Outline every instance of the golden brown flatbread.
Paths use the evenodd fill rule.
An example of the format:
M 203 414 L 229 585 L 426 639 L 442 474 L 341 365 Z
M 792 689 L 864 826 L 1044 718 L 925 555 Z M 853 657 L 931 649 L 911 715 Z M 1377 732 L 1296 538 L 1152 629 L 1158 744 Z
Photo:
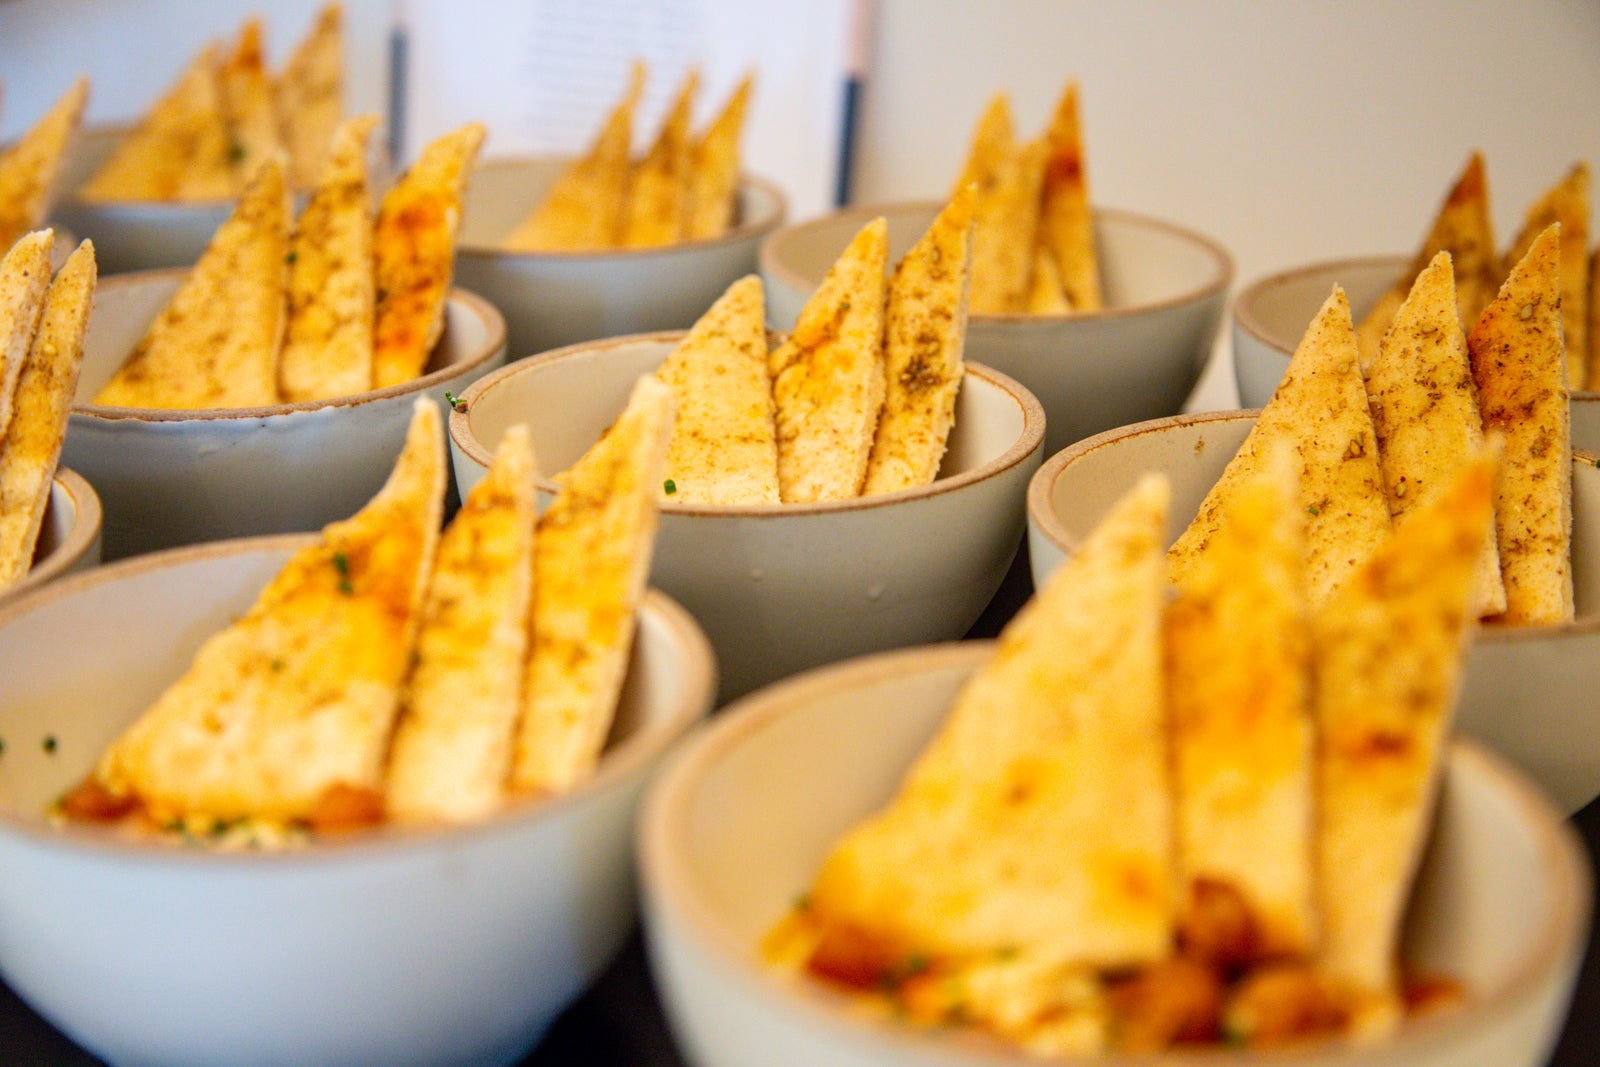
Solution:
M 1569 390 L 1583 390 L 1590 386 L 1587 331 L 1589 288 L 1590 281 L 1588 260 L 1590 177 L 1588 164 L 1580 161 L 1528 208 L 1523 226 L 1506 254 L 1503 274 L 1508 275 L 1518 262 L 1523 260 L 1534 243 L 1551 224 L 1559 224 L 1561 237 L 1559 264 L 1560 290 L 1560 316 L 1566 349 Z M 1463 323 L 1470 333 L 1475 321 Z
M 335 132 L 343 116 L 343 10 L 338 2 L 324 5 L 308 31 L 291 54 L 273 88 L 280 138 L 289 156 L 289 178 L 292 189 L 310 188 L 316 183 Z
M 688 239 L 702 239 L 722 235 L 732 226 L 737 206 L 737 189 L 740 170 L 740 139 L 754 83 L 754 73 L 749 73 L 742 78 L 720 112 L 694 146 L 691 159 L 687 214 L 682 236 Z
M 222 60 L 218 75 L 224 119 L 229 135 L 229 151 L 235 177 L 241 183 L 267 160 L 279 157 L 283 150 L 263 53 L 261 19 L 252 16 L 244 23 L 232 52 Z
M 1047 154 L 1047 142 L 1042 137 L 1021 145 L 1007 155 L 989 180 L 978 185 L 973 212 L 971 306 L 971 314 L 1014 314 L 1026 312 L 1039 222 L 1040 194 Z
M 14 396 L 38 328 L 47 289 L 50 284 L 50 265 L 54 244 L 54 232 L 49 229 L 28 234 L 11 246 L 0 261 L 0 438 L 4 435 L 12 419 Z
M 1026 305 L 1027 313 L 1035 315 L 1064 315 L 1071 312 L 1072 306 L 1064 291 L 1060 274 L 1053 255 L 1041 245 L 1035 248 L 1033 265 Z
M 30 129 L 0 155 L 0 249 L 8 249 L 25 234 L 40 227 L 45 220 L 54 197 L 61 162 L 79 127 L 89 88 L 88 80 L 80 77 Z
M 1048 251 L 1059 273 L 1065 296 L 1072 309 L 1083 311 L 1099 310 L 1102 304 L 1093 219 L 1089 199 L 1080 129 L 1077 82 L 1069 82 L 1060 99 L 1046 135 L 1048 149 L 1043 182 L 1039 245 Z
M 654 143 L 640 163 L 633 169 L 620 242 L 624 248 L 657 247 L 675 242 L 684 234 L 687 217 L 693 147 L 690 125 L 693 107 L 699 84 L 699 72 L 691 69 L 683 80 Z

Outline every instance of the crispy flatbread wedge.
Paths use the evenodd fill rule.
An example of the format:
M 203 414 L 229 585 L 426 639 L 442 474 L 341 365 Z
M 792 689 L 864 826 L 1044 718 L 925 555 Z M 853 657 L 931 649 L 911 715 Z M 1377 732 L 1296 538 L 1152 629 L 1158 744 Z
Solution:
M 1317 881 L 1323 934 L 1318 966 L 1327 976 L 1359 993 L 1382 997 L 1395 994 L 1398 932 L 1428 828 L 1472 614 L 1468 591 L 1491 521 L 1495 458 L 1492 449 L 1469 460 L 1427 504 L 1408 513 L 1397 525 L 1394 535 L 1312 618 L 1314 669 L 1313 702 L 1320 741 L 1318 788 Z
M 764 505 L 780 503 L 771 372 L 768 363 L 763 290 L 759 277 L 752 275 L 735 282 L 700 319 L 654 374 L 672 390 L 676 416 L 664 471 L 674 490 L 665 498 L 675 502 L 720 505 Z
M 1204 925 L 1208 893 L 1231 892 L 1246 906 L 1255 931 L 1241 944 L 1228 946 L 1230 964 L 1281 956 L 1305 958 L 1316 947 L 1317 923 L 1313 881 L 1315 741 L 1307 681 L 1311 654 L 1305 594 L 1304 510 L 1298 504 L 1298 458 L 1284 442 L 1224 502 L 1208 551 L 1198 559 L 1165 617 L 1165 663 L 1173 752 L 1178 881 L 1184 940 L 1192 948 L 1208 945 Z
M 699 84 L 699 72 L 691 69 L 683 80 L 654 143 L 633 171 L 620 243 L 625 248 L 656 247 L 678 241 L 685 231 L 694 147 L 690 127 L 693 107 Z
M 1061 276 L 1054 257 L 1046 248 L 1040 246 L 1035 248 L 1033 265 L 1026 305 L 1027 313 L 1037 315 L 1062 315 L 1070 313 L 1072 306 L 1063 288 Z
M 220 47 L 209 42 L 90 180 L 75 192 L 80 199 L 100 201 L 226 198 L 235 192 L 235 179 L 217 74 Z
M 382 490 L 356 516 L 326 526 L 317 542 L 294 555 L 241 620 L 205 641 L 188 670 L 105 752 L 94 774 L 112 795 L 137 797 L 158 821 L 195 817 L 318 823 L 350 793 L 376 801 L 382 787 L 384 764 L 439 534 L 446 476 L 442 423 L 434 400 L 418 400 L 403 451 Z
M 954 419 L 954 409 L 963 374 L 963 356 L 971 259 L 972 186 L 959 191 L 898 265 L 889 284 L 885 331 L 885 370 L 886 392 L 867 469 L 863 496 L 931 483 L 937 475 Z
M 619 243 L 628 199 L 633 118 L 644 86 L 645 67 L 637 61 L 632 66 L 629 86 L 621 102 L 612 110 L 586 155 L 573 164 L 557 178 L 538 205 L 502 242 L 509 251 L 592 251 L 613 248 Z
M 540 519 L 535 559 L 532 649 L 525 678 L 523 714 L 518 733 L 511 780 L 513 791 L 530 794 L 559 794 L 579 784 L 594 772 L 612 723 L 626 673 L 637 608 L 650 567 L 665 460 L 673 422 L 671 390 L 648 374 L 635 385 L 628 407 L 596 445 L 561 477 L 561 490 Z
M 233 50 L 223 61 L 219 69 L 219 83 L 224 116 L 230 138 L 229 150 L 235 176 L 240 182 L 255 172 L 263 162 L 280 154 L 282 150 L 272 92 L 264 61 L 261 18 L 253 17 L 246 20 Z
M 490 815 L 505 802 L 528 650 L 537 515 L 534 458 L 527 426 L 518 423 L 505 431 L 488 472 L 442 534 L 418 632 L 415 663 L 406 685 L 388 767 L 385 797 L 388 817 L 404 822 L 464 822 Z
M 1004 630 L 992 657 L 966 684 L 935 739 L 920 754 L 887 808 L 841 837 L 824 860 L 805 907 L 824 931 L 811 964 L 825 973 L 895 974 L 912 959 L 957 963 L 1026 948 L 1038 962 L 1118 967 L 1162 959 L 1169 953 L 1173 928 L 1170 801 L 1161 659 L 1162 549 L 1169 494 L 1165 480 L 1152 474 L 1126 495 Z
M 1389 510 L 1396 521 L 1445 490 L 1453 482 L 1457 469 L 1481 449 L 1483 434 L 1476 387 L 1458 312 L 1449 254 L 1441 251 L 1417 279 L 1367 371 L 1367 390 Z M 1474 581 L 1472 603 L 1479 616 L 1504 611 L 1505 595 L 1494 537 L 1488 539 Z
M 289 155 L 289 175 L 292 189 L 310 188 L 317 181 L 343 114 L 343 15 L 341 3 L 328 3 L 319 12 L 314 22 L 288 59 L 274 86 L 275 110 L 278 118 L 280 139 Z
M 886 390 L 883 354 L 886 293 L 887 225 L 880 217 L 865 225 L 842 253 L 800 313 L 794 331 L 771 353 L 776 419 L 780 492 L 784 503 L 844 499 L 860 495 Z
M 475 122 L 441 137 L 426 147 L 416 162 L 384 196 L 375 224 L 374 245 L 376 312 L 373 370 L 373 386 L 380 388 L 414 379 L 422 373 L 443 329 L 446 302 L 451 281 L 464 192 L 474 162 L 486 136 L 486 128 Z
M 1588 260 L 1588 272 L 1587 323 L 1586 330 L 1588 353 L 1588 367 L 1585 382 L 1600 385 L 1600 244 L 1598 244 Z
M 107 385 L 95 397 L 93 403 L 113 406 L 196 409 L 257 406 L 278 403 L 277 364 L 285 323 L 290 206 L 282 161 L 270 160 L 258 170 L 229 219 L 216 231 L 202 256 L 169 303 Z
M 1073 309 L 1087 311 L 1101 309 L 1102 302 L 1092 214 L 1090 208 L 1081 139 L 1077 83 L 1070 81 L 1063 92 L 1046 135 L 1048 150 L 1043 181 L 1039 244 L 1049 251 L 1058 270 L 1066 297 Z
M 51 273 L 50 263 L 54 244 L 54 232 L 49 229 L 28 234 L 11 246 L 0 261 L 0 438 L 4 435 L 12 419 L 17 385 L 28 358 L 38 328 Z
M 29 130 L 0 155 L 0 249 L 8 249 L 17 240 L 43 223 L 55 194 L 57 175 L 68 146 L 78 130 L 89 89 L 88 80 L 80 77 Z
M 693 147 L 691 160 L 687 211 L 682 236 L 688 239 L 701 239 L 722 235 L 732 226 L 737 204 L 737 187 L 740 170 L 740 139 L 754 81 L 753 73 L 742 78 L 720 112 Z
M 1283 378 L 1243 445 L 1202 503 L 1197 516 L 1169 550 L 1169 578 L 1182 589 L 1220 526 L 1224 502 L 1266 462 L 1276 442 L 1291 442 L 1302 463 L 1299 485 L 1299 506 L 1306 515 L 1307 591 L 1312 606 L 1319 604 L 1390 535 L 1391 519 L 1385 496 L 1375 437 L 1346 296 L 1336 286 L 1300 341 Z
M 372 388 L 375 303 L 373 256 L 373 216 L 367 167 L 367 143 L 378 117 L 371 115 L 352 118 L 338 129 L 327 159 L 327 165 L 308 204 L 295 225 L 289 252 L 287 329 L 278 369 L 280 390 L 285 401 L 294 402 L 349 395 Z
M 1566 349 L 1569 390 L 1582 390 L 1590 387 L 1587 334 L 1589 287 L 1590 283 L 1588 258 L 1590 175 L 1587 163 L 1578 162 L 1528 209 L 1523 227 L 1514 240 L 1505 257 L 1503 274 L 1507 275 L 1524 259 L 1535 242 L 1551 224 L 1559 224 L 1561 239 L 1559 262 L 1560 294 L 1560 317 Z M 1469 332 L 1475 327 L 1475 321 L 1463 323 Z
M 1364 369 L 1376 358 L 1380 342 L 1416 279 L 1441 251 L 1450 252 L 1454 269 L 1458 314 L 1464 329 L 1471 326 L 1497 292 L 1500 281 L 1500 265 L 1494 239 L 1483 157 L 1480 152 L 1473 152 L 1444 201 L 1421 248 L 1402 277 L 1357 326 Z
M 1004 160 L 989 185 L 979 184 L 973 211 L 971 310 L 972 314 L 1010 314 L 1026 312 L 1039 220 L 1039 200 L 1047 153 L 1046 140 L 1039 138 L 1021 145 Z
M 15 392 L 14 414 L 0 442 L 0 589 L 14 583 L 29 571 L 65 434 L 83 352 L 83 342 L 97 276 L 93 247 L 87 240 L 72 253 L 44 299 L 42 318 Z
M 975 183 L 981 191 L 992 187 L 998 179 L 999 173 L 1015 150 L 1015 126 L 1009 96 L 1001 91 L 990 98 L 974 130 L 971 146 L 951 193 L 952 198 L 964 188 Z
M 1495 520 L 1506 606 L 1498 621 L 1515 624 L 1556 624 L 1574 619 L 1573 582 L 1570 557 L 1572 464 L 1569 395 L 1565 380 L 1563 330 L 1559 308 L 1565 308 L 1561 268 L 1568 246 L 1560 224 L 1553 224 L 1537 236 L 1466 339 L 1485 433 L 1499 432 L 1505 444 L 1495 495 Z

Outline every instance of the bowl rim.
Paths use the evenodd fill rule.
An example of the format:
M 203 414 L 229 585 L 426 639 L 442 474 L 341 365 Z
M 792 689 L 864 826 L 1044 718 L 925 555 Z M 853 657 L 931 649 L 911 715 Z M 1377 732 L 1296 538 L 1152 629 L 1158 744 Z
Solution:
M 58 487 L 68 495 L 74 507 L 74 517 L 66 537 L 43 559 L 34 564 L 15 584 L 0 592 L 0 605 L 7 604 L 27 591 L 48 583 L 65 574 L 81 561 L 100 535 L 103 522 L 103 508 L 97 493 L 86 479 L 74 470 L 58 464 L 52 479 L 51 496 Z
M 45 814 L 26 814 L 0 804 L 0 835 L 8 834 L 42 847 L 95 854 L 110 860 L 187 866 L 195 863 L 221 869 L 270 865 L 275 869 L 355 862 L 377 855 L 394 856 L 447 843 L 452 847 L 523 831 L 530 824 L 554 818 L 644 773 L 713 707 L 716 688 L 715 658 L 707 638 L 687 610 L 658 589 L 646 588 L 637 612 L 653 616 L 681 653 L 682 696 L 654 728 L 640 730 L 606 750 L 593 776 L 567 793 L 554 797 L 513 800 L 500 812 L 472 823 L 409 827 L 386 825 L 284 851 L 246 850 L 227 852 L 205 849 L 177 848 L 130 840 L 104 828 L 70 824 L 54 825 Z M 29 613 L 92 588 L 178 565 L 212 559 L 293 551 L 316 542 L 318 533 L 293 533 L 241 538 L 169 549 L 117 561 L 36 589 L 0 607 L 0 634 Z
M 909 500 L 938 496 L 990 479 L 1022 463 L 1044 443 L 1045 417 L 1042 405 L 1032 393 L 1014 379 L 986 365 L 967 360 L 963 364 L 964 372 L 999 389 L 1021 409 L 1023 424 L 1020 434 L 1002 454 L 980 465 L 924 485 L 878 494 L 823 502 L 752 505 L 682 504 L 664 500 L 658 505 L 662 514 L 755 519 L 820 515 L 871 509 Z M 449 417 L 450 440 L 473 462 L 487 470 L 493 455 L 471 430 L 470 411 L 480 397 L 512 378 L 525 373 L 536 373 L 548 365 L 634 345 L 679 343 L 690 331 L 678 330 L 635 334 L 573 344 L 513 362 L 477 380 L 468 388 Z M 555 493 L 560 486 L 553 473 L 541 471 L 536 484 L 542 492 Z
M 476 293 L 454 286 L 448 291 L 447 304 L 458 304 L 485 326 L 485 337 L 480 347 L 461 360 L 408 381 L 349 395 L 316 400 L 232 408 L 206 408 L 176 409 L 115 406 L 74 400 L 70 408 L 71 415 L 109 422 L 130 421 L 152 423 L 207 423 L 234 420 L 259 420 L 301 412 L 356 407 L 373 402 L 424 392 L 478 368 L 506 349 L 507 329 L 504 317 L 494 305 Z M 190 273 L 192 266 L 117 273 L 98 282 L 98 292 L 146 286 Z
M 1088 454 L 1129 438 L 1215 422 L 1253 421 L 1262 409 L 1237 409 L 1178 415 L 1118 427 L 1079 441 L 1048 458 L 1032 476 L 1026 496 L 1027 526 L 1065 555 L 1073 555 L 1079 546 L 1050 504 L 1054 484 L 1066 468 Z M 1565 623 L 1536 626 L 1479 626 L 1473 641 L 1494 645 L 1581 638 L 1600 633 L 1600 605 L 1594 610 Z M 1600 454 L 1581 448 L 1573 448 L 1574 466 L 1600 466 Z
M 738 243 L 769 234 L 782 226 L 788 215 L 788 198 L 774 181 L 741 170 L 735 190 L 756 189 L 769 199 L 772 208 L 754 218 L 742 221 L 723 233 L 710 237 L 680 240 L 661 246 L 577 251 L 518 251 L 480 243 L 458 242 L 458 255 L 479 259 L 503 258 L 517 262 L 532 261 L 551 263 L 651 259 L 696 250 L 704 250 Z M 480 163 L 474 170 L 501 169 L 505 170 L 537 164 L 551 164 L 572 161 L 580 157 L 558 154 L 528 154 L 491 157 Z
M 1272 338 L 1256 312 L 1255 305 L 1265 291 L 1286 282 L 1298 280 L 1312 275 L 1341 270 L 1351 270 L 1393 266 L 1398 280 L 1410 258 L 1401 254 L 1378 255 L 1374 254 L 1317 261 L 1274 272 L 1256 279 L 1239 290 L 1233 299 L 1232 316 L 1236 326 L 1264 346 L 1282 354 L 1286 361 L 1293 354 L 1293 346 L 1285 350 Z
M 1160 231 L 1202 249 L 1211 257 L 1213 276 L 1199 286 L 1160 301 L 1057 314 L 969 314 L 969 322 L 980 324 L 1048 324 L 1113 320 L 1199 303 L 1225 295 L 1235 276 L 1236 264 L 1232 255 L 1218 240 L 1189 227 L 1144 213 L 1109 207 L 1091 206 L 1094 219 L 1107 219 Z M 763 240 L 757 254 L 761 275 L 776 279 L 800 293 L 814 290 L 813 283 L 793 269 L 780 255 L 784 244 L 821 228 L 852 220 L 861 226 L 874 218 L 920 213 L 937 214 L 945 202 L 936 200 L 914 200 L 852 206 L 778 229 Z
M 732 935 L 697 893 L 687 854 L 692 846 L 686 832 L 691 801 L 706 773 L 753 734 L 827 694 L 927 670 L 969 666 L 969 673 L 992 653 L 996 640 L 927 645 L 870 655 L 808 670 L 742 698 L 686 736 L 648 789 L 635 827 L 634 846 L 646 901 L 646 926 L 656 926 L 665 912 L 687 942 L 742 993 L 810 1028 L 857 1046 L 940 1054 L 975 1065 L 1038 1064 L 1037 1056 L 983 1038 L 966 1048 L 938 1032 L 896 1027 L 849 1010 L 850 995 L 810 981 L 785 982 L 752 959 L 751 948 Z M 1468 1002 L 1471 1009 L 1412 1020 L 1383 1048 L 1404 1051 L 1454 1043 L 1489 1027 L 1495 1019 L 1539 1000 L 1545 975 L 1583 952 L 1584 912 L 1592 905 L 1593 880 L 1582 844 L 1554 803 L 1491 749 L 1466 737 L 1452 736 L 1446 764 L 1462 761 L 1490 780 L 1517 810 L 1522 825 L 1531 830 L 1553 900 L 1544 923 L 1527 939 L 1499 987 Z M 1364 1048 L 1341 1041 L 1294 1049 L 1260 1051 L 1242 1057 L 1223 1049 L 1197 1051 L 1197 1062 L 1327 1065 L 1356 1063 Z M 1062 1062 L 1152 1067 L 1166 1057 L 1114 1053 L 1090 1058 L 1072 1057 Z M 663 999 L 670 1003 L 669 987 L 663 985 Z

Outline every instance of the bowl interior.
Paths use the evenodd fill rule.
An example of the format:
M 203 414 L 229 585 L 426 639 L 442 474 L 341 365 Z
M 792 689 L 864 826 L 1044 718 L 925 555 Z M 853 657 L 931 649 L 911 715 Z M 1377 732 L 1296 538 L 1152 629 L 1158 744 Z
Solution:
M 1379 298 L 1398 281 L 1408 261 L 1403 257 L 1393 256 L 1343 261 L 1288 271 L 1262 278 L 1241 291 L 1234 303 L 1235 329 L 1247 331 L 1288 358 L 1292 354 L 1304 332 L 1336 284 L 1343 288 L 1349 301 L 1353 320 L 1359 324 Z

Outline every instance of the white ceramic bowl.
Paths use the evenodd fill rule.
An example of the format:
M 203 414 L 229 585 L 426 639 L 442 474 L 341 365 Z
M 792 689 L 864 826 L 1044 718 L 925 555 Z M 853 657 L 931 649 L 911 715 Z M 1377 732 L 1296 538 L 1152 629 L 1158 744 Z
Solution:
M 305 537 L 253 539 L 179 550 L 118 564 L 54 584 L 0 610 L 0 739 L 0 966 L 9 985 L 42 1015 L 96 1055 L 120 1064 L 206 1065 L 255 1064 L 487 1065 L 518 1061 L 557 1013 L 610 961 L 634 925 L 631 830 L 639 793 L 661 756 L 711 706 L 715 672 L 704 638 L 684 611 L 657 593 L 646 596 L 617 725 L 596 777 L 561 800 L 524 804 L 473 827 L 428 831 L 375 830 L 285 854 L 231 853 L 131 842 L 92 827 L 51 825 L 47 805 L 87 773 L 102 749 L 184 668 L 202 639 L 238 616 Z
M 702 727 L 679 749 L 647 794 L 637 836 L 650 962 L 673 1029 L 689 1060 L 700 1067 L 823 1064 L 857 1067 L 1023 1065 L 1040 1060 L 952 1030 L 917 1030 L 852 1011 L 846 997 L 802 978 L 774 974 L 762 964 L 761 938 L 808 888 L 830 844 L 852 825 L 885 805 L 914 757 L 934 734 L 960 685 L 992 650 L 992 643 L 969 642 L 871 657 L 809 673 L 753 695 Z M 1407 1025 L 1390 1041 L 1364 1048 L 1340 1044 L 1286 1055 L 1228 1051 L 1070 1061 L 1077 1064 L 1350 1067 L 1527 1067 L 1543 1061 L 1567 1005 L 1590 917 L 1589 876 L 1581 845 L 1552 804 L 1482 748 L 1459 742 L 1450 753 L 1435 839 L 1425 860 L 1409 923 L 1405 955 L 1415 968 L 1460 980 L 1472 1002 L 1469 1010 Z
M 1230 255 L 1212 239 L 1163 221 L 1121 211 L 1099 210 L 1094 213 L 1106 310 L 1069 316 L 975 315 L 968 319 L 965 355 L 1016 379 L 1039 399 L 1047 416 L 1046 456 L 1074 441 L 1112 427 L 1180 411 L 1209 360 L 1234 269 Z M 890 263 L 897 262 L 931 223 L 941 205 L 930 202 L 854 208 L 780 230 L 761 245 L 761 272 L 766 288 L 769 323 L 778 329 L 790 330 L 804 304 L 856 231 L 880 214 L 888 221 Z
M 333 400 L 237 409 L 165 410 L 100 406 L 86 402 L 108 381 L 180 284 L 184 271 L 170 269 L 106 278 L 99 283 L 89 324 L 77 401 L 73 406 L 62 461 L 94 483 L 105 506 L 104 552 L 108 559 L 185 544 L 255 534 L 311 530 L 355 512 L 383 483 L 402 444 L 416 395 L 432 396 L 447 411 L 444 392 L 462 393 L 473 379 L 505 360 L 504 321 L 488 302 L 463 290 L 451 291 L 444 333 L 421 379 Z
M 1557 627 L 1481 628 L 1468 653 L 1457 720 L 1458 730 L 1487 742 L 1521 766 L 1571 812 L 1600 795 L 1600 717 L 1595 714 L 1596 679 L 1600 679 L 1600 474 L 1594 453 L 1578 451 L 1574 465 L 1572 554 L 1577 621 Z M 1256 411 L 1234 411 L 1157 420 L 1100 434 L 1050 458 L 1035 475 L 1028 493 L 1030 559 L 1036 585 L 1052 572 L 1141 473 L 1155 469 L 1168 475 L 1172 488 L 1168 543 L 1187 527 L 1205 496 L 1254 424 Z
M 688 328 L 737 278 L 756 272 L 758 243 L 783 223 L 787 208 L 782 191 L 767 181 L 746 175 L 739 182 L 736 224 L 726 235 L 658 248 L 587 253 L 523 253 L 503 251 L 498 244 L 532 208 L 569 160 L 547 158 L 489 160 L 475 171 L 466 196 L 456 266 L 458 283 L 490 300 L 506 316 L 512 359 L 583 341 L 658 330 Z
M 34 560 L 27 574 L 15 584 L 0 592 L 0 606 L 9 603 L 29 590 L 66 575 L 98 566 L 101 556 L 102 510 L 99 499 L 91 485 L 81 475 L 59 466 L 54 476 L 35 550 Z
M 969 364 L 940 478 L 931 485 L 884 495 L 821 504 L 723 507 L 663 503 L 651 582 L 681 602 L 705 629 L 717 653 L 724 700 L 807 667 L 872 651 L 962 636 L 977 619 L 1003 580 L 1022 536 L 1025 484 L 1041 458 L 1043 416 L 1035 399 L 1012 380 L 984 367 Z M 481 380 L 466 392 L 468 412 L 451 414 L 450 432 L 457 482 L 465 494 L 482 476 L 503 431 L 515 422 L 528 421 L 542 472 L 541 496 L 554 494 L 553 473 L 567 469 L 622 411 L 634 380 L 659 366 L 683 334 L 663 332 L 578 345 L 515 363 Z

